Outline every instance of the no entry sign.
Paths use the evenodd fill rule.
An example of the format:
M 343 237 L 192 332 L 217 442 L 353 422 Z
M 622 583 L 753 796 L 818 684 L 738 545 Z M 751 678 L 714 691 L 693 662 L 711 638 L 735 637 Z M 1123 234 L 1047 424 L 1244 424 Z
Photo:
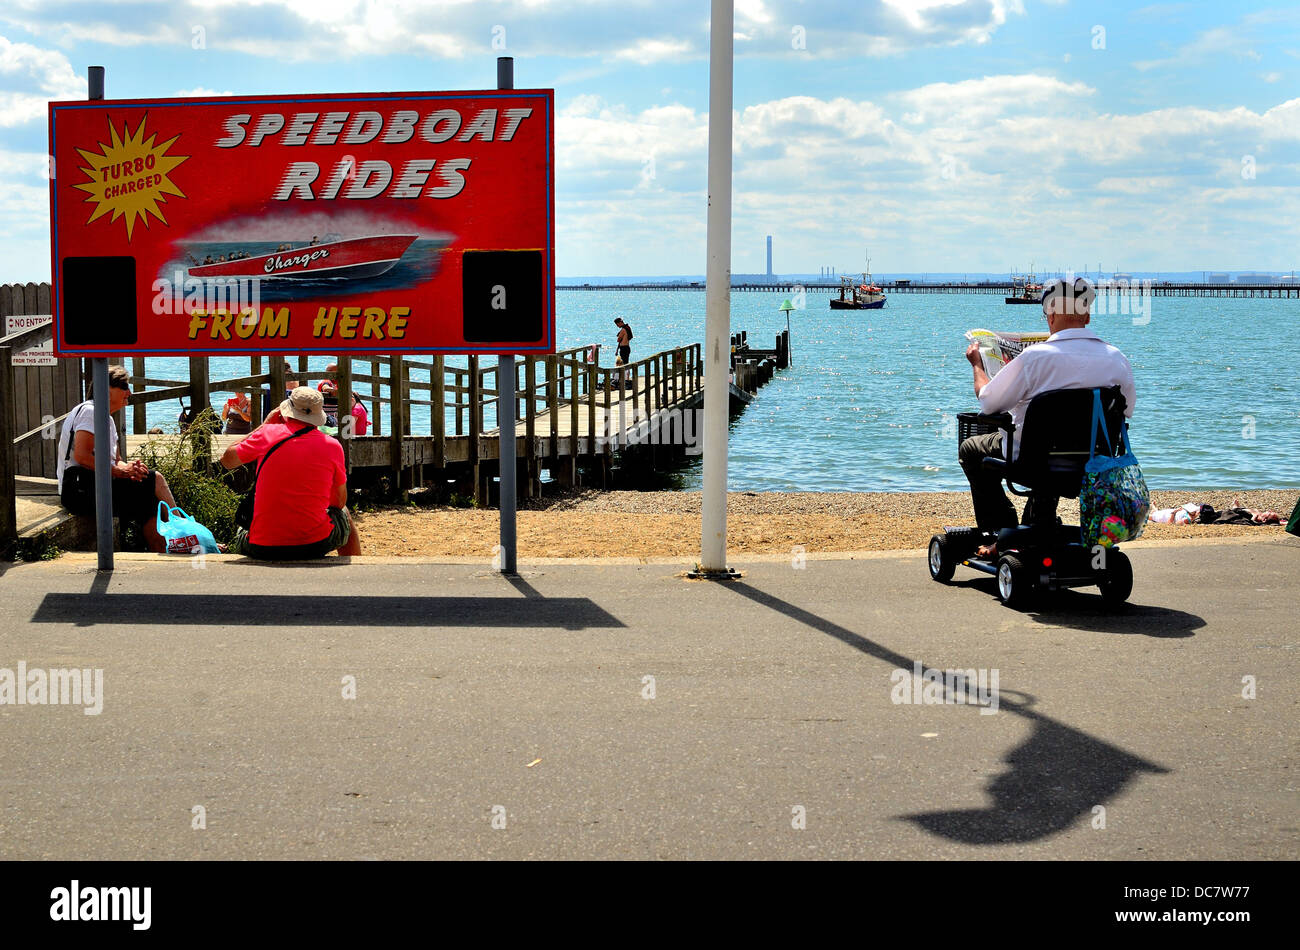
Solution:
M 544 89 L 453 93 L 359 94 L 58 102 L 49 104 L 54 345 L 60 355 L 461 352 L 538 353 L 554 351 L 553 91 Z

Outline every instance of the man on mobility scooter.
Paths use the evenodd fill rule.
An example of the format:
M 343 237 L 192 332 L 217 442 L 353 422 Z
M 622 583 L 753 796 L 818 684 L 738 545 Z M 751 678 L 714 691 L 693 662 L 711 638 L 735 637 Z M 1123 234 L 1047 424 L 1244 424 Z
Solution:
M 977 528 L 950 528 L 932 538 L 929 553 L 930 575 L 939 582 L 949 581 L 957 563 L 997 576 L 1000 599 L 1009 606 L 1022 606 L 1038 585 L 1050 588 L 1098 584 L 1107 602 L 1122 603 L 1131 591 L 1131 569 L 1125 556 L 1112 547 L 1097 556 L 1083 545 L 1079 528 L 1061 525 L 1055 514 L 1059 497 L 1078 497 L 1086 464 L 1094 453 L 1113 455 L 1120 449 L 1125 419 L 1132 415 L 1136 397 L 1131 365 L 1121 352 L 1087 329 L 1095 289 L 1081 277 L 1071 282 L 1055 280 L 1044 287 L 1042 305 L 1051 335 L 1046 341 L 1027 347 L 990 380 L 983 367 L 977 343 L 966 349 L 982 414 L 958 416 L 966 425 L 982 432 L 962 440 L 958 457 L 970 483 Z M 1028 497 L 1022 525 L 1001 486 L 1004 479 L 1015 494 Z M 1094 405 L 1101 408 L 1101 427 L 1094 426 Z

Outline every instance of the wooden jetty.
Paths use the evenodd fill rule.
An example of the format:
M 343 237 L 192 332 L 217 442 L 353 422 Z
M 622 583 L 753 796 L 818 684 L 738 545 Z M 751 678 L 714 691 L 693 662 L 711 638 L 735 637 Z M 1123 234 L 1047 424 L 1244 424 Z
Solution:
M 702 406 L 703 363 L 700 343 L 661 351 L 619 368 L 598 365 L 599 346 L 586 346 L 514 361 L 517 478 L 523 498 L 540 495 L 543 474 L 563 485 L 611 485 L 617 478 L 676 464 L 684 454 L 695 454 L 702 429 L 695 414 Z M 497 360 L 470 356 L 451 366 L 445 357 L 392 356 L 339 358 L 336 373 L 340 407 L 350 406 L 354 389 L 368 412 L 370 427 L 365 435 L 341 433 L 352 485 L 384 485 L 394 494 L 441 483 L 485 505 L 494 504 L 499 465 Z M 56 507 L 57 441 L 65 417 L 89 389 L 89 360 L 58 359 L 53 367 L 11 366 L 11 357 L 52 337 L 48 324 L 0 338 L 0 433 L 0 549 L 34 530 L 36 514 L 18 519 L 17 503 L 44 505 L 39 520 L 42 525 L 51 505 Z M 129 406 L 114 417 L 128 455 L 152 439 L 175 440 L 180 434 L 149 435 L 146 406 L 159 401 L 199 408 L 213 404 L 213 394 L 248 390 L 255 419 L 269 410 L 265 393 L 283 393 L 286 378 L 314 386 L 327 374 L 308 370 L 306 356 L 291 357 L 288 375 L 282 356 L 248 357 L 248 374 L 212 380 L 207 357 L 189 358 L 188 379 L 163 378 L 150 372 L 151 357 L 112 361 L 129 367 L 134 392 Z M 752 348 L 744 332 L 732 339 L 732 409 L 740 410 L 790 357 L 789 332 L 782 331 L 771 350 Z M 40 314 L 49 310 L 48 286 L 0 287 L 0 313 Z M 216 436 L 211 440 L 214 459 L 240 436 Z M 413 420 L 412 407 L 427 407 L 427 423 L 422 410 Z

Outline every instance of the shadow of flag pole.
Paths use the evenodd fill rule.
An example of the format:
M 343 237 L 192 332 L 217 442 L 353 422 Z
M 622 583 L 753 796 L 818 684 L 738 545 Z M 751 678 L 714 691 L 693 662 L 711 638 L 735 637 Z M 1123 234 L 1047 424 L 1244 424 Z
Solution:
M 711 12 L 706 297 L 706 335 L 704 351 L 704 408 L 701 560 L 698 575 L 708 577 L 731 576 L 726 561 L 727 471 L 730 346 L 730 316 L 729 312 L 732 184 L 732 99 L 734 0 L 712 0 Z

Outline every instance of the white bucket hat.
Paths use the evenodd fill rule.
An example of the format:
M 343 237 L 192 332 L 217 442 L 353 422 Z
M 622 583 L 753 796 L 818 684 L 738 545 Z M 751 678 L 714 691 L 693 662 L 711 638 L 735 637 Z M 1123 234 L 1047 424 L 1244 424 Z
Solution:
M 282 418 L 296 420 L 315 427 L 325 426 L 326 418 L 323 407 L 324 403 L 322 394 L 310 387 L 300 386 L 293 390 L 280 405 L 279 410 Z

